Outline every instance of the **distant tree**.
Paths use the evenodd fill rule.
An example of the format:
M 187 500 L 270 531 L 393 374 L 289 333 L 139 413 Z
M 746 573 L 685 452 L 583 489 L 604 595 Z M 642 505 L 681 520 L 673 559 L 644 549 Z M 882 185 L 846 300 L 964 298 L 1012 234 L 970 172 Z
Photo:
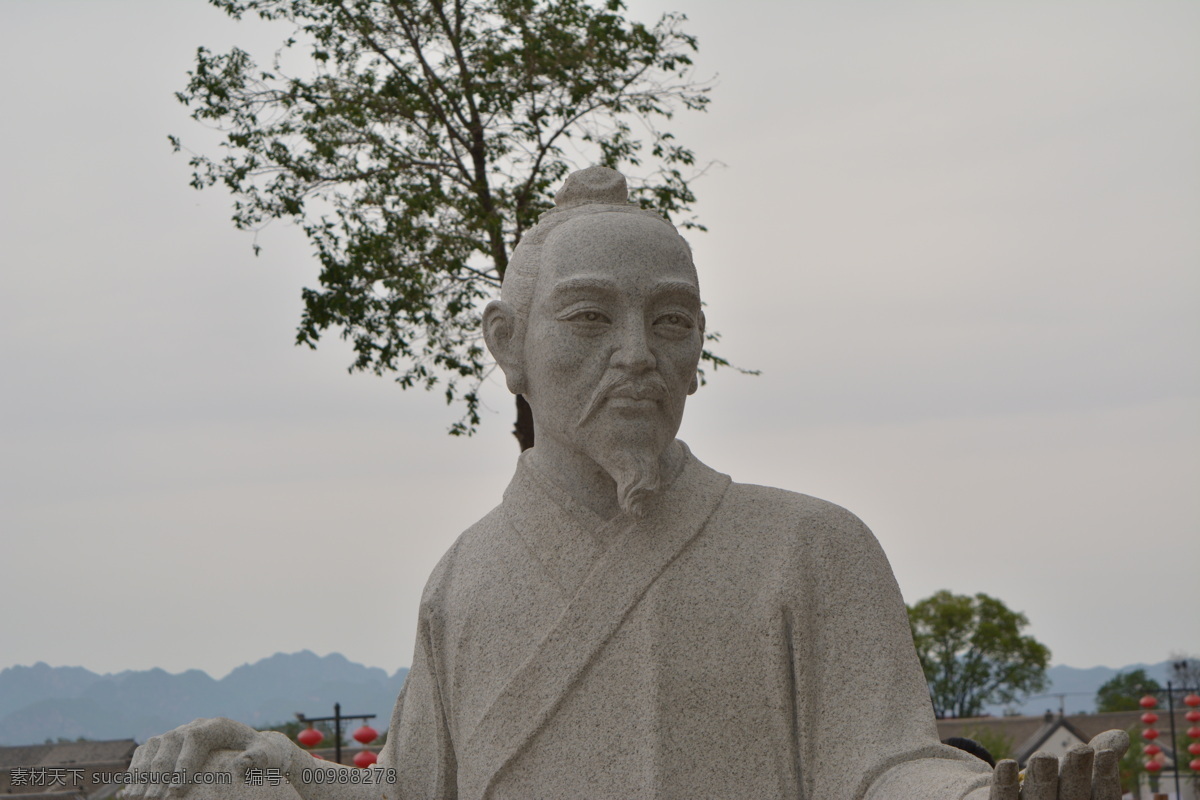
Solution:
M 297 720 L 293 720 L 275 725 L 263 727 L 258 727 L 257 730 L 264 732 L 280 732 L 290 739 L 295 740 L 296 735 L 306 726 L 301 723 Z
M 1044 689 L 1047 685 L 1046 672 L 1050 657 L 1049 649 L 1030 636 L 1021 636 L 1021 630 L 1029 624 L 1024 614 L 1010 610 L 1002 601 L 981 593 L 974 596 L 956 595 L 944 590 L 907 608 L 917 651 L 928 685 L 937 718 L 978 716 L 987 704 L 1009 703 L 1024 695 Z
M 1095 701 L 1098 712 L 1139 711 L 1139 699 L 1148 693 L 1160 692 L 1162 688 L 1157 681 L 1149 677 L 1143 669 L 1136 669 L 1126 672 L 1120 672 L 1101 686 L 1097 692 Z
M 1121 782 L 1122 794 L 1131 794 L 1132 800 L 1139 800 L 1141 793 L 1141 778 L 1149 772 L 1145 768 L 1146 756 L 1139 745 L 1142 726 L 1136 725 L 1127 730 L 1132 744 L 1120 761 L 1118 767 Z M 1154 774 L 1150 773 L 1151 779 L 1155 778 Z
M 1169 670 L 1169 677 L 1174 687 L 1181 692 L 1196 691 L 1200 688 L 1200 657 L 1180 651 L 1172 651 L 1169 656 L 1170 665 Z
M 308 724 L 295 720 L 272 726 L 256 728 L 265 732 L 269 731 L 282 733 L 293 742 L 297 742 L 297 737 L 301 730 L 310 726 Z M 312 725 L 323 734 L 324 738 L 315 749 L 335 747 L 338 743 L 335 733 L 333 722 L 317 722 Z M 347 735 L 344 730 L 341 740 L 342 747 L 349 746 L 349 741 L 346 737 Z
M 988 751 L 996 762 L 1001 760 L 1015 758 L 1015 746 L 1011 737 L 995 727 L 984 725 L 966 729 L 965 736 L 976 741 Z
M 469 435 L 480 421 L 478 388 L 492 366 L 484 354 L 478 321 L 480 303 L 496 294 L 515 244 L 552 202 L 553 189 L 572 168 L 599 163 L 631 174 L 633 199 L 689 227 L 702 228 L 691 215 L 695 156 L 658 125 L 680 109 L 704 110 L 709 87 L 690 78 L 696 39 L 682 30 L 683 14 L 667 14 L 651 27 L 625 18 L 620 0 L 287 0 L 209 0 L 235 20 L 247 15 L 290 23 L 295 28 L 269 66 L 259 65 L 241 48 L 219 55 L 200 47 L 189 82 L 177 96 L 197 120 L 224 130 L 223 156 L 193 156 L 193 187 L 225 186 L 235 197 L 233 223 L 253 231 L 274 219 L 292 220 L 304 230 L 321 264 L 318 288 L 307 288 L 296 342 L 314 348 L 330 327 L 352 342 L 356 357 L 349 370 L 394 375 L 400 387 L 442 388 L 448 403 L 463 402 L 466 411 L 450 432 Z M 532 445 L 533 428 L 528 406 L 518 397 L 517 437 L 523 449 Z M 703 357 L 712 368 L 729 364 L 706 349 Z M 299 64 L 310 76 L 291 75 L 285 64 Z

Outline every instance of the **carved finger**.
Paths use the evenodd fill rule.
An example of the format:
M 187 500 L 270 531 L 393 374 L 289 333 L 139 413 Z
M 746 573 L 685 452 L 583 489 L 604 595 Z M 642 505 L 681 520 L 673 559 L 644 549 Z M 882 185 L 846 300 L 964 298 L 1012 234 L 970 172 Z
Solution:
M 286 769 L 290 760 L 286 752 L 280 744 L 279 739 L 283 740 L 284 744 L 290 746 L 290 742 L 281 734 L 272 732 L 260 734 L 236 760 L 233 767 L 238 773 L 243 774 L 247 768 L 270 769 Z
M 1122 794 L 1120 783 L 1119 764 L 1119 757 L 1115 751 L 1107 749 L 1096 751 L 1093 767 L 1091 800 L 1121 800 Z
M 189 775 L 198 771 L 203 765 L 208 753 L 205 743 L 207 726 L 216 720 L 198 719 L 178 728 L 163 737 L 164 741 L 160 748 L 160 753 L 165 752 L 168 748 L 174 751 L 169 765 L 162 756 L 155 758 L 154 769 L 160 773 L 185 773 Z M 182 798 L 186 796 L 190 785 L 186 780 L 168 781 L 150 786 L 146 794 L 147 800 L 158 800 L 168 798 Z
M 246 725 L 227 718 L 212 718 L 214 719 L 197 720 L 193 731 L 190 736 L 206 749 L 206 754 L 216 750 L 243 750 L 250 746 L 259 734 L 253 729 Z
M 1089 745 L 1096 751 L 1105 750 L 1111 750 L 1115 752 L 1118 761 L 1128 750 L 1130 743 L 1128 732 L 1121 730 L 1110 730 L 1099 734 L 1090 741 Z
M 201 770 L 213 751 L 212 739 L 201 734 L 188 736 L 183 742 L 178 759 L 179 770 L 190 774 Z
M 1081 744 L 1070 749 L 1060 760 L 1058 795 L 1059 800 L 1091 800 L 1093 763 L 1095 752 L 1089 745 Z
M 1058 778 L 1058 758 L 1048 753 L 1040 751 L 1030 757 L 1026 766 L 1026 775 L 1021 791 L 1021 800 L 1057 800 Z
M 172 796 L 169 790 L 173 784 L 170 776 L 178 770 L 177 764 L 181 748 L 185 741 L 184 734 L 176 730 L 164 735 L 161 739 L 157 752 L 148 769 L 159 778 L 147 785 L 145 796 L 153 800 Z
M 157 750 L 149 768 L 152 772 L 161 773 L 170 773 L 176 771 L 176 766 L 184 740 L 182 736 L 175 732 L 171 732 L 162 737 Z
M 148 772 L 162 742 L 162 736 L 157 736 L 150 738 L 136 749 L 129 768 L 129 772 Z M 124 796 L 133 800 L 139 800 L 146 797 L 150 787 L 143 783 L 131 783 L 124 789 Z
M 157 746 L 157 737 L 152 737 L 136 749 L 130 763 L 129 772 L 135 772 L 147 770 Z M 145 795 L 141 784 L 129 783 L 123 792 L 123 796 L 132 800 L 139 800 Z
M 159 737 L 151 737 L 136 749 L 130 763 L 130 770 L 141 770 L 148 769 L 149 764 L 152 760 L 159 743 Z
M 179 798 L 183 797 L 182 792 L 185 788 L 177 790 L 173 788 L 173 784 L 160 782 L 148 784 L 145 797 L 149 800 L 165 800 Z
M 1018 800 L 1020 788 L 1017 762 L 1010 759 L 999 761 L 994 770 L 989 795 L 989 800 Z

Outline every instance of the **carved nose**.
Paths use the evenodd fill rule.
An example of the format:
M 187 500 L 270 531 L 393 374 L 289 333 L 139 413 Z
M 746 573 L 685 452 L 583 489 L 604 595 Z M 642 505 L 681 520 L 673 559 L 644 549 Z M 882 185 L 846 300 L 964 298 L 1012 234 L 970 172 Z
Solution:
M 648 344 L 648 338 L 645 331 L 635 326 L 622 340 L 610 359 L 612 365 L 636 374 L 654 369 L 656 365 L 656 359 Z

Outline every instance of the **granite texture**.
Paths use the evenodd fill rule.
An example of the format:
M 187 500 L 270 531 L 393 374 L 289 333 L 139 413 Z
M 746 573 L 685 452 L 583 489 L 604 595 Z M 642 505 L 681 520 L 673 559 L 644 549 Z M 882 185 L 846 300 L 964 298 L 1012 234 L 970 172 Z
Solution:
M 775 489 L 731 483 L 684 452 L 684 468 L 669 487 L 649 501 L 643 518 L 599 519 L 570 499 L 524 457 L 502 506 L 464 534 L 434 572 L 422 602 L 419 647 L 383 762 L 397 765 L 403 797 L 438 797 L 452 783 L 463 798 L 859 798 L 873 785 L 889 787 L 886 796 L 957 797 L 989 780 L 985 763 L 937 742 L 928 696 L 910 641 L 904 607 L 885 558 L 870 532 L 849 512 L 816 499 Z M 952 793 L 924 794 L 934 780 Z M 896 764 L 921 765 L 897 774 Z
M 296 787 L 191 788 L 188 797 L 425 800 L 597 800 L 754 798 L 758 800 L 1108 800 L 1116 798 L 1114 758 L 1128 743 L 1110 734 L 1062 759 L 1035 759 L 1022 787 L 1012 761 L 996 767 L 938 742 L 928 691 L 912 644 L 905 608 L 886 559 L 870 531 L 848 511 L 806 495 L 738 483 L 702 464 L 676 438 L 687 396 L 694 392 L 705 323 L 690 247 L 664 219 L 627 203 L 624 177 L 596 166 L 569 176 L 556 203 L 513 253 L 500 297 L 483 314 L 484 336 L 512 391 L 525 395 L 534 414 L 537 446 L 523 454 L 501 505 L 464 533 L 438 564 L 424 592 L 411 671 L 394 710 L 380 766 L 393 781 L 353 786 L 341 768 L 320 783 L 299 781 L 313 759 L 278 735 L 260 734 L 229 720 L 201 720 L 147 742 L 134 757 L 134 769 L 192 770 L 206 764 L 285 770 Z M 132 788 L 130 797 L 167 797 L 167 786 Z

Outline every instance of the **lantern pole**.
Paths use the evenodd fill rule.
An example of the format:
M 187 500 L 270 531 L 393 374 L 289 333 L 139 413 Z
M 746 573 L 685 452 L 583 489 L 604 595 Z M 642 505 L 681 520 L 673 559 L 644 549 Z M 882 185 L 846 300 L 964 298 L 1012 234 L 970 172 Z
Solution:
M 1189 687 L 1185 684 L 1177 689 L 1174 688 L 1172 682 L 1168 679 L 1165 690 L 1148 691 L 1145 699 L 1149 700 L 1152 695 L 1165 693 L 1168 705 L 1168 718 L 1171 734 L 1170 739 L 1174 754 L 1174 766 L 1173 773 L 1176 798 L 1182 798 L 1180 783 L 1180 772 L 1182 768 L 1180 761 L 1183 757 L 1179 740 L 1176 733 L 1176 726 L 1174 712 L 1173 696 L 1175 691 L 1183 693 L 1196 691 L 1196 689 Z M 1192 707 L 1187 698 L 1185 704 Z M 1192 735 L 1189 728 L 1189 737 Z
M 1172 682 L 1168 679 L 1167 688 L 1168 716 L 1171 734 L 1171 742 L 1174 755 L 1174 773 L 1175 795 L 1178 800 L 1182 800 L 1179 775 L 1182 768 L 1180 761 L 1182 757 L 1180 750 L 1180 743 L 1176 736 L 1176 728 L 1174 715 Z
M 341 764 L 341 723 L 343 719 L 348 720 L 362 719 L 364 721 L 375 718 L 376 714 L 365 714 L 345 715 L 341 714 L 340 702 L 334 702 L 334 716 L 317 718 L 307 717 L 298 711 L 294 714 L 301 723 L 311 723 L 327 721 L 333 721 L 335 725 L 335 763 Z

